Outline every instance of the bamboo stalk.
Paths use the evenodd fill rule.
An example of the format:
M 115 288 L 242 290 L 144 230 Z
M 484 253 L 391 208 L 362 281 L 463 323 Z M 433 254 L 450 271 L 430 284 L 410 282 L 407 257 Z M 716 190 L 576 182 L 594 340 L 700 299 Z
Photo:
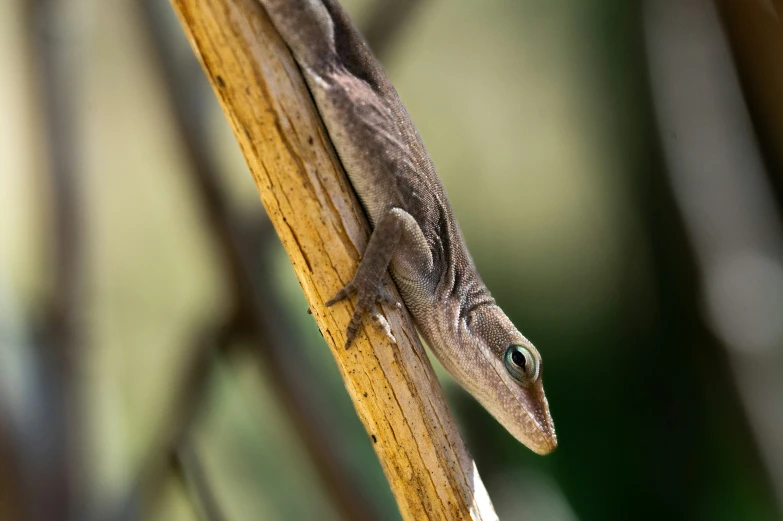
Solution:
M 318 325 L 335 358 L 349 394 L 375 448 L 404 519 L 496 519 L 492 505 L 446 405 L 443 394 L 407 313 L 383 307 L 398 343 L 394 344 L 368 325 L 349 350 L 343 349 L 345 330 L 353 308 L 352 301 L 326 309 L 323 303 L 354 275 L 369 233 L 368 223 L 343 172 L 301 76 L 286 47 L 256 0 L 171 0 L 174 7 L 226 113 L 259 190 L 265 208 L 284 245 Z

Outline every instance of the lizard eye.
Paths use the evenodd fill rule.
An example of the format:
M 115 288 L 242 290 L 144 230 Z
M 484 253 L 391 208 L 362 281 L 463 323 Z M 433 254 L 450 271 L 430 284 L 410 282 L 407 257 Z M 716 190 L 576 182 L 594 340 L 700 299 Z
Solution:
M 539 372 L 539 363 L 537 358 L 527 347 L 516 345 L 511 345 L 507 350 L 504 357 L 507 370 L 511 376 L 525 386 L 531 383 L 537 379 Z

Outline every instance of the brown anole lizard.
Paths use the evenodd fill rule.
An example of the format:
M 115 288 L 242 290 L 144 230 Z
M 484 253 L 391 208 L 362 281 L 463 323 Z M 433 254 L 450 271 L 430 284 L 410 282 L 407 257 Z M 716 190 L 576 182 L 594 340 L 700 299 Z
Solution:
M 347 331 L 346 349 L 353 342 L 366 315 L 390 336 L 388 324 L 377 308 L 377 301 L 395 302 L 384 284 L 387 271 L 391 273 L 419 331 L 443 366 L 516 438 L 538 454 L 550 453 L 558 444 L 542 384 L 542 363 L 538 351 L 517 329 L 497 305 L 481 279 L 466 246 L 442 184 L 412 120 L 372 52 L 336 0 L 259 0 L 298 63 L 344 168 L 374 229 L 355 277 L 329 301 L 327 306 L 355 295 L 358 301 Z

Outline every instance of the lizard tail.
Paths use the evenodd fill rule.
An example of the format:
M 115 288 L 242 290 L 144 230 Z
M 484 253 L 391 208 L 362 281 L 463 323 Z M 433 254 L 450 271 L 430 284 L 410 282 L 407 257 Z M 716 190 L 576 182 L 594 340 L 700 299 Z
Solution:
M 334 23 L 330 14 L 322 0 L 259 0 L 276 28 L 290 48 L 300 66 L 308 68 L 317 74 L 330 64 L 335 62 L 336 50 Z M 318 46 L 312 43 L 319 42 Z

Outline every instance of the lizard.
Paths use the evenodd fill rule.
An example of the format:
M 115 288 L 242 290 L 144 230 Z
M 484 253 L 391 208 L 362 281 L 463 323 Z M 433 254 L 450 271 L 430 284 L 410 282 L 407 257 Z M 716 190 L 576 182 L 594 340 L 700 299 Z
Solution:
M 259 0 L 298 64 L 334 147 L 373 229 L 355 276 L 326 303 L 327 307 L 355 295 L 356 305 L 346 332 L 346 349 L 352 345 L 366 317 L 393 339 L 386 320 L 377 308 L 378 301 L 400 306 L 385 285 L 390 272 L 421 336 L 447 371 L 517 439 L 538 454 L 547 454 L 556 448 L 557 440 L 542 382 L 541 354 L 501 310 L 484 284 L 469 253 L 444 188 L 420 136 L 400 98 L 361 34 L 336 0 Z

